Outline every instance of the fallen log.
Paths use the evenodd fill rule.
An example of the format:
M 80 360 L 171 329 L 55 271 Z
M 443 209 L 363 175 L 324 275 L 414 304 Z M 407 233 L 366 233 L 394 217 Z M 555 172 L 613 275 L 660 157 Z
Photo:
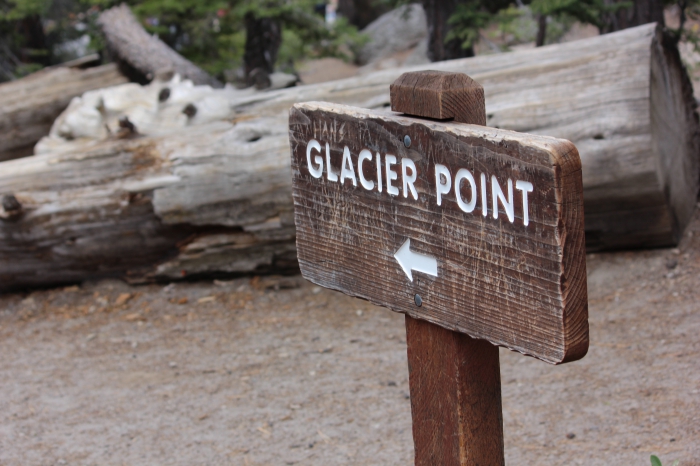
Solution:
M 127 5 L 123 3 L 101 13 L 98 19 L 98 23 L 103 33 L 109 49 L 117 61 L 126 66 L 123 70 L 128 76 L 135 72 L 149 81 L 159 75 L 177 73 L 182 77 L 190 80 L 197 84 L 205 84 L 220 88 L 223 84 L 190 61 L 180 55 L 155 36 L 148 34 L 136 19 Z
M 71 118 L 81 112 L 103 118 L 100 113 L 76 105 L 58 119 L 50 137 L 38 144 L 36 156 L 0 163 L 0 232 L 0 289 L 73 282 L 106 275 L 121 275 L 133 280 L 178 278 L 213 274 L 295 270 L 295 257 L 286 112 L 295 101 L 323 100 L 369 108 L 384 108 L 389 104 L 389 84 L 407 69 L 379 72 L 348 80 L 262 93 L 196 88 L 188 95 L 175 83 L 154 82 L 139 98 L 147 101 L 127 116 L 137 130 L 124 139 L 115 133 L 73 134 L 86 120 Z M 675 245 L 692 215 L 698 188 L 698 122 L 690 83 L 674 46 L 652 25 L 585 40 L 531 50 L 431 64 L 434 69 L 467 72 L 486 88 L 487 125 L 571 139 L 578 147 L 583 164 L 586 235 L 590 250 Z M 114 98 L 90 99 L 85 96 L 82 103 L 101 102 L 106 125 L 121 115 L 108 108 Z
M 111 139 L 81 152 L 57 152 L 4 162 L 0 172 L 3 200 L 0 204 L 0 289 L 74 282 L 101 276 L 123 276 L 129 279 L 180 278 L 202 274 L 296 269 L 286 134 L 286 127 L 263 120 L 251 124 L 220 122 L 190 127 L 178 134 L 156 138 Z M 187 190 L 175 189 L 176 199 L 160 190 L 185 181 Z M 188 204 L 179 202 L 191 196 L 199 198 L 197 212 L 190 212 Z M 270 127 L 277 128 L 278 136 L 247 142 L 255 134 L 270 135 Z M 208 221 L 213 215 L 218 221 Z
M 55 119 L 66 109 L 73 98 L 91 90 L 126 83 L 126 78 L 120 74 L 115 65 L 109 64 L 82 70 L 66 66 L 54 67 L 37 72 L 21 79 L 0 85 L 0 161 L 30 155 L 35 144 L 43 137 L 47 135 Z

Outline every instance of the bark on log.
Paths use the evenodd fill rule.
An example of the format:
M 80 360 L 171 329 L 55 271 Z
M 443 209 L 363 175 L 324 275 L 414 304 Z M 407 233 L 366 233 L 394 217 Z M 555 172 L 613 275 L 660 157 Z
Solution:
M 178 73 L 181 77 L 192 80 L 196 84 L 205 84 L 217 88 L 222 87 L 222 83 L 180 55 L 156 37 L 147 33 L 136 19 L 126 4 L 121 4 L 101 13 L 98 22 L 106 39 L 109 50 L 113 53 L 120 62 L 126 64 L 125 74 L 130 75 L 134 69 L 149 80 L 166 73 Z
M 31 155 L 33 147 L 41 138 L 47 135 L 55 119 L 66 109 L 73 98 L 91 90 L 126 83 L 126 78 L 121 75 L 113 63 L 83 70 L 66 67 L 55 67 L 37 72 L 21 79 L 0 85 L 0 147 L 0 161 Z
M 49 152 L 0 164 L 0 249 L 0 289 L 71 282 L 112 274 L 136 278 L 170 279 L 203 274 L 294 269 L 295 257 L 286 112 L 295 101 L 322 100 L 368 108 L 380 108 L 389 106 L 389 85 L 408 68 L 384 71 L 342 81 L 262 93 L 223 91 L 217 102 L 231 112 L 220 121 L 193 125 L 204 109 L 191 119 L 184 117 L 176 130 L 156 128 L 151 135 L 122 141 L 111 136 L 102 141 L 54 141 Z M 586 40 L 505 54 L 434 63 L 432 69 L 466 72 L 485 87 L 487 125 L 569 139 L 577 145 L 582 159 L 587 243 L 590 249 L 666 246 L 677 243 L 694 210 L 698 185 L 698 123 L 692 89 L 675 47 L 652 24 Z M 158 91 L 153 91 L 153 108 L 158 112 Z

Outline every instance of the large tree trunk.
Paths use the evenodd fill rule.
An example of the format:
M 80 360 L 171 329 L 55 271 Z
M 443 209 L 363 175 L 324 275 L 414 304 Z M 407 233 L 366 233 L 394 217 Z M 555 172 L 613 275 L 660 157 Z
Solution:
M 259 18 L 250 12 L 245 15 L 246 39 L 244 57 L 244 65 L 247 84 L 254 85 L 259 89 L 269 88 L 271 84 L 269 77 L 274 71 L 276 60 L 282 37 L 282 30 L 280 22 L 273 18 Z
M 441 61 L 474 56 L 474 52 L 473 47 L 463 48 L 460 40 L 455 39 L 448 41 L 445 40 L 449 32 L 450 28 L 448 21 L 454 13 L 459 0 L 422 0 L 428 24 L 428 58 L 433 62 Z
M 535 43 L 536 47 L 540 47 L 545 45 L 546 38 L 547 24 L 547 15 L 539 14 L 537 17 L 538 29 Z
M 337 14 L 346 18 L 350 24 L 354 25 L 359 29 L 363 29 L 378 18 L 383 14 L 389 11 L 389 6 L 372 0 L 339 0 Z
M 369 108 L 384 108 L 389 104 L 389 86 L 405 69 L 383 71 L 347 80 L 256 94 L 230 94 L 218 90 L 231 114 L 214 123 L 194 124 L 203 115 L 207 105 L 181 128 L 164 135 L 122 140 L 112 137 L 95 144 L 79 140 L 58 142 L 49 153 L 0 163 L 0 194 L 5 194 L 0 210 L 0 288 L 72 282 L 111 274 L 141 279 L 169 279 L 201 275 L 294 269 L 295 257 L 286 112 L 295 101 L 323 100 Z M 698 189 L 698 123 L 691 86 L 673 43 L 664 39 L 660 31 L 651 25 L 575 42 L 510 53 L 432 64 L 436 70 L 466 72 L 485 87 L 488 125 L 569 139 L 578 146 L 583 166 L 586 240 L 589 249 L 671 246 L 677 243 L 692 214 Z M 163 90 L 153 89 L 154 109 Z
M 67 67 L 56 67 L 40 71 L 21 79 L 0 85 L 0 150 L 0 161 L 30 155 L 35 144 L 43 137 L 47 135 L 54 121 L 68 106 L 71 100 L 87 91 L 125 83 L 126 79 L 113 64 L 83 70 Z
M 133 80 L 139 82 L 146 82 L 160 75 L 176 73 L 185 79 L 190 79 L 196 84 L 204 84 L 219 88 L 223 85 L 216 79 L 177 53 L 156 37 L 147 33 L 136 19 L 126 4 L 121 4 L 101 13 L 98 21 L 106 40 L 108 48 L 120 65 L 123 72 Z
M 664 5 L 662 0 L 633 0 L 631 6 L 621 8 L 614 12 L 605 15 L 603 19 L 603 26 L 599 29 L 602 34 L 613 32 L 645 24 L 652 23 L 664 24 Z M 629 3 L 629 0 L 606 0 L 605 3 L 609 5 L 613 5 L 617 3 Z
M 50 65 L 50 59 L 49 48 L 44 31 L 41 17 L 37 14 L 31 14 L 18 21 L 17 26 L 17 32 L 23 37 L 22 47 L 20 55 L 21 60 L 26 63 L 39 63 L 44 66 Z

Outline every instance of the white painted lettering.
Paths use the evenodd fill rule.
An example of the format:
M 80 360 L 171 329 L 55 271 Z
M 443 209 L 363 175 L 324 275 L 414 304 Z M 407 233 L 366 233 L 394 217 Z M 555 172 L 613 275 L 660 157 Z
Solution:
M 340 176 L 340 181 L 341 185 L 344 184 L 344 179 L 351 179 L 353 186 L 357 186 L 357 182 L 350 152 L 348 147 L 344 146 L 342 166 Z
M 529 223 L 528 197 L 528 193 L 533 192 L 533 185 L 531 182 L 520 180 L 516 180 L 516 188 L 522 192 L 523 206 L 523 223 L 526 227 Z
M 323 174 L 323 159 L 321 155 L 315 155 L 314 160 L 318 166 L 316 168 L 312 166 L 311 157 L 311 153 L 314 149 L 320 153 L 321 151 L 321 145 L 317 140 L 313 139 L 307 145 L 306 155 L 308 168 L 311 175 L 315 178 L 321 178 Z
M 397 158 L 393 155 L 388 154 L 385 155 L 386 175 L 386 189 L 388 194 L 395 195 L 399 195 L 399 191 L 398 187 L 392 185 L 392 181 L 398 179 L 398 173 L 391 169 L 392 165 L 396 164 Z
M 419 200 L 418 188 L 425 190 L 429 189 L 424 178 L 418 179 L 418 165 L 412 159 L 404 157 L 399 161 L 396 155 L 384 154 L 384 162 L 380 152 L 373 153 L 368 149 L 361 149 L 355 162 L 349 146 L 343 146 L 342 165 L 334 170 L 331 164 L 331 149 L 329 143 L 325 143 L 325 160 L 322 153 L 323 144 L 316 139 L 309 139 L 306 149 L 306 160 L 309 172 L 314 178 L 321 179 L 325 169 L 327 180 L 343 185 L 348 178 L 354 187 L 358 187 L 358 175 L 360 185 L 367 191 L 372 191 L 376 188 L 380 194 L 386 185 L 386 192 L 392 196 L 400 196 L 402 192 L 404 199 Z M 504 212 L 511 224 L 515 222 L 515 210 L 514 187 L 522 193 L 522 217 L 524 226 L 529 226 L 530 220 L 529 193 L 534 193 L 534 185 L 530 181 L 507 179 L 507 188 L 505 193 L 496 176 L 486 173 L 479 173 L 479 187 L 471 169 L 454 167 L 456 174 L 452 179 L 450 167 L 436 163 L 434 167 L 436 201 L 438 206 L 442 205 L 445 197 L 449 196 L 454 186 L 456 203 L 461 211 L 468 214 L 475 212 L 479 199 L 483 217 L 489 217 L 489 205 L 492 209 L 491 215 L 495 220 Z M 365 174 L 371 172 L 376 168 L 377 182 Z M 402 178 L 401 184 L 397 181 L 400 174 Z M 429 170 L 423 165 L 419 166 L 424 170 Z M 490 180 L 491 187 L 487 186 Z M 326 131 L 325 126 L 322 133 Z
M 482 215 L 487 218 L 488 214 L 488 210 L 487 207 L 488 203 L 487 198 L 487 185 L 486 187 L 487 179 L 486 174 L 481 173 L 480 177 L 481 197 L 481 201 Z
M 451 188 L 451 176 L 449 170 L 446 166 L 440 164 L 436 164 L 435 167 L 436 189 L 437 204 L 439 207 L 442 203 L 442 194 L 448 194 Z
M 358 161 L 358 173 L 360 182 L 364 189 L 370 191 L 374 189 L 374 182 L 365 178 L 363 170 L 363 161 L 367 160 L 371 161 L 373 157 L 371 152 L 367 149 L 363 149 L 359 154 Z
M 327 179 L 330 181 L 337 182 L 338 178 L 337 174 L 332 171 L 332 169 L 330 161 L 330 148 L 328 143 L 326 143 L 325 147 L 326 151 L 326 155 L 327 175 Z
M 417 177 L 417 170 L 414 161 L 408 158 L 402 158 L 402 170 L 403 192 L 403 197 L 407 199 L 409 188 L 413 198 L 418 201 L 418 196 L 417 191 L 414 185 Z M 409 176 L 407 172 L 409 168 L 411 172 Z
M 469 170 L 462 168 L 457 173 L 455 176 L 455 180 L 454 184 L 455 188 L 455 194 L 458 205 L 463 212 L 470 213 L 474 211 L 476 205 L 477 199 L 476 183 L 472 174 Z M 470 186 L 471 198 L 468 203 L 464 202 L 461 191 L 462 180 L 466 179 Z
M 509 178 L 507 182 L 508 194 L 508 198 L 506 198 L 494 174 L 491 178 L 492 188 L 492 198 L 493 218 L 497 219 L 499 214 L 498 201 L 500 201 L 503 206 L 509 221 L 513 223 L 514 221 L 513 185 L 512 180 Z

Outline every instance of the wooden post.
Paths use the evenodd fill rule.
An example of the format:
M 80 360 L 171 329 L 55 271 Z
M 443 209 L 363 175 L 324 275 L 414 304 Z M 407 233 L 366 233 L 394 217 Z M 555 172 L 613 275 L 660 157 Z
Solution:
M 406 315 L 407 346 L 415 454 L 415 465 L 443 465 L 448 466 L 479 465 L 504 465 L 504 449 L 499 356 L 499 348 L 484 340 L 479 340 Z
M 497 347 L 486 341 L 472 338 L 467 335 L 446 329 L 428 322 L 412 318 L 407 314 L 405 318 L 415 453 L 415 466 L 443 465 L 448 466 L 485 465 L 504 465 L 504 449 L 499 354 Z M 485 125 L 486 118 L 483 86 L 462 74 L 432 71 L 404 74 L 393 83 L 390 90 L 392 110 L 415 116 L 437 119 L 451 119 L 461 123 Z

